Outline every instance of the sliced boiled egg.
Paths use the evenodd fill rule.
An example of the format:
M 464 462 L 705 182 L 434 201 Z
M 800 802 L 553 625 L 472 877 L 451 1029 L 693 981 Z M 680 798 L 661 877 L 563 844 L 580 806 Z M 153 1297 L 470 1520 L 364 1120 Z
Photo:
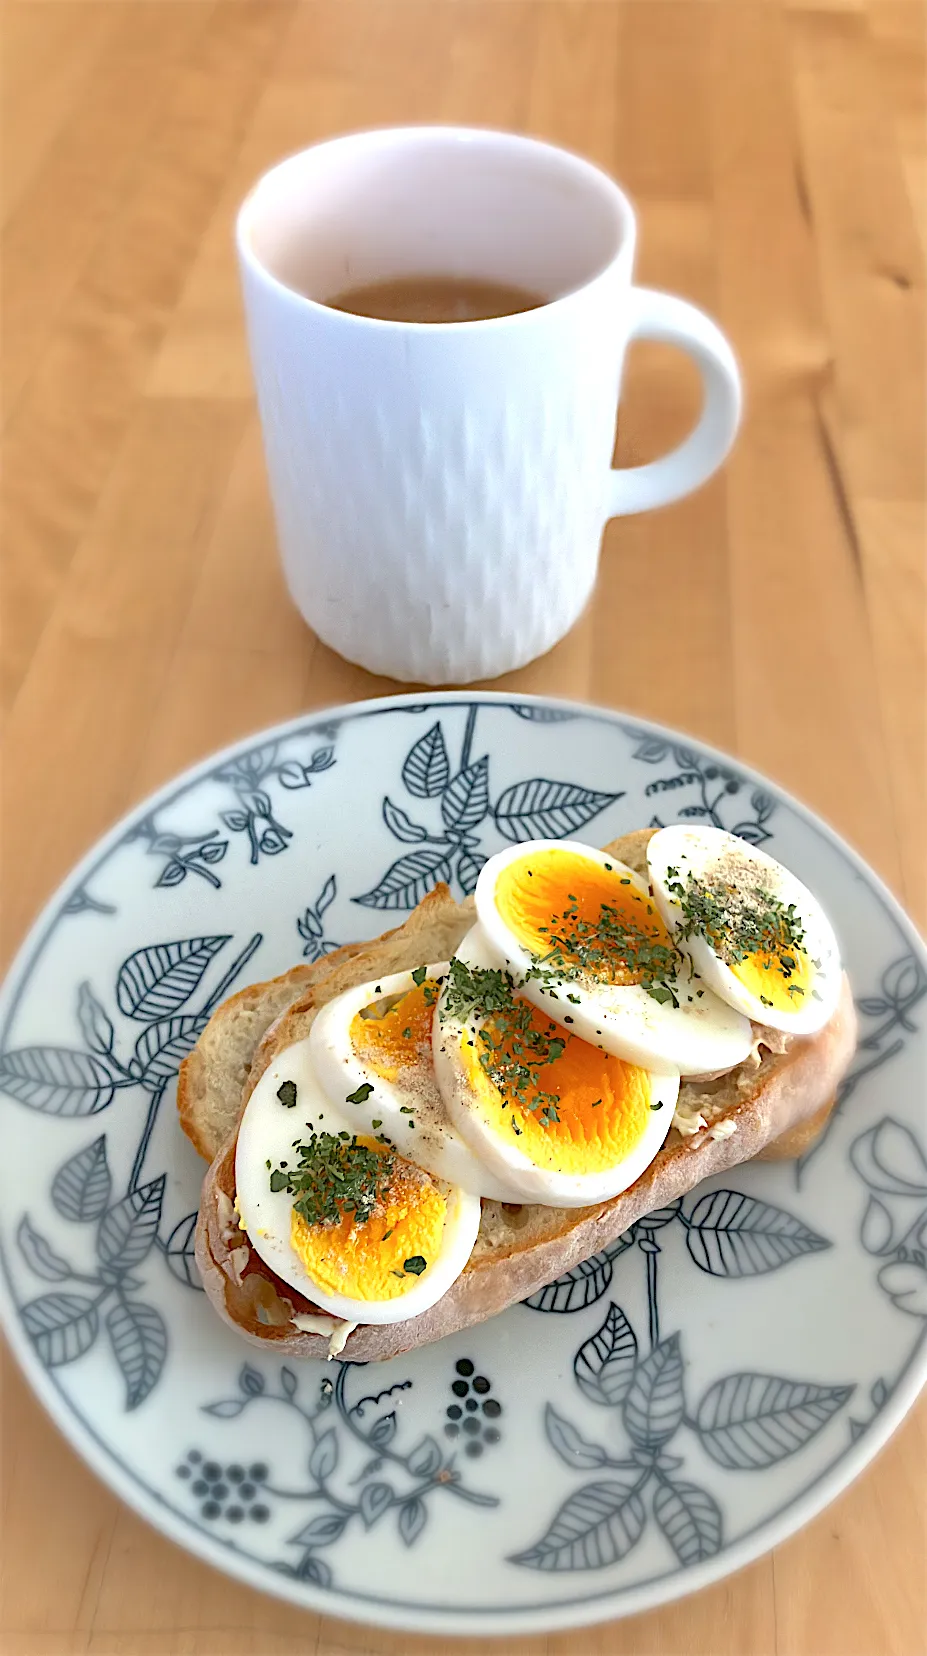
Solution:
M 669 1132 L 679 1086 L 678 1074 L 656 1075 L 584 1041 L 516 992 L 510 976 L 485 964 L 488 957 L 476 928 L 452 962 L 438 1003 L 434 1041 L 435 1068 L 448 1111 L 478 1156 L 518 1189 L 523 1201 L 574 1208 L 609 1199 L 629 1187 L 653 1160 Z
M 479 1160 L 451 1120 L 438 1087 L 432 1056 L 432 1029 L 435 1005 L 448 968 L 445 962 L 367 982 L 334 998 L 319 1010 L 305 1044 L 311 1067 L 329 1098 L 347 1114 L 355 1132 L 386 1132 L 402 1151 L 431 1173 L 479 1196 L 504 1201 L 520 1199 L 513 1187 Z
M 481 1209 L 479 1198 L 431 1174 L 402 1155 L 388 1134 L 357 1134 L 347 1105 L 337 1106 L 327 1099 L 304 1058 L 294 1066 L 287 1048 L 270 1065 L 250 1097 L 240 1124 L 236 1153 L 236 1193 L 241 1222 L 256 1253 L 277 1276 L 325 1312 L 350 1322 L 378 1324 L 401 1322 L 431 1308 L 464 1270 L 478 1233 Z
M 675 825 L 658 831 L 649 841 L 647 855 L 656 904 L 675 941 L 687 953 L 700 977 L 728 1004 L 756 1022 L 793 1034 L 811 1034 L 822 1028 L 834 1012 L 840 991 L 841 969 L 836 936 L 817 899 L 788 869 L 747 841 L 717 828 Z
M 548 840 L 519 844 L 489 859 L 480 873 L 475 894 L 480 930 L 497 966 L 512 973 L 521 994 L 558 1024 L 618 1057 L 647 1070 L 698 1076 L 731 1069 L 749 1055 L 752 1040 L 749 1020 L 716 995 L 696 973 L 688 956 L 677 949 L 645 881 L 609 855 L 575 842 Z

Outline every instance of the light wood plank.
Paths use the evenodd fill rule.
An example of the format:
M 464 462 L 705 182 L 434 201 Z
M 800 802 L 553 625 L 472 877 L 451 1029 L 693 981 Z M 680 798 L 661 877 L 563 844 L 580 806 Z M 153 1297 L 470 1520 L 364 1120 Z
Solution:
M 15 694 L 143 387 L 151 361 L 221 183 L 260 82 L 265 54 L 274 44 L 289 7 L 249 2 L 217 11 L 193 0 L 189 6 L 167 6 L 153 13 L 169 36 L 178 29 L 188 43 L 167 84 L 158 122 L 133 173 L 130 190 L 87 265 L 13 415 L 6 445 L 7 481 L 4 502 L 4 607 L 18 617 L 15 632 L 7 635 L 3 668 L 4 706 Z M 190 35 L 190 21 L 202 14 L 202 28 Z M 143 3 L 141 19 L 148 23 L 151 9 Z
M 242 434 L 247 412 L 238 405 L 164 402 L 142 407 L 102 496 L 99 513 L 79 552 L 66 588 L 37 649 L 6 730 L 6 772 L 2 803 L 5 867 L 17 870 L 2 907 L 5 959 L 33 913 L 74 861 L 138 794 L 134 779 L 145 745 L 145 732 L 174 660 L 176 640 L 219 501 L 219 489 Z M 60 834 L 62 783 L 80 755 L 67 796 L 68 834 Z M 42 759 L 37 762 L 35 742 L 40 734 Z
M 86 83 L 119 19 L 115 5 L 90 3 L 65 7 L 47 6 L 43 10 L 14 2 L 5 5 L 0 22 L 0 141 L 4 158 L 0 204 L 0 225 L 5 224 L 56 142 L 76 103 L 86 97 Z
M 148 389 L 153 395 L 249 395 L 251 388 L 233 243 L 235 213 L 245 193 L 274 161 L 328 135 L 361 127 L 442 119 L 442 91 L 449 74 L 458 0 L 449 7 L 434 7 L 429 0 L 401 0 L 400 29 L 393 13 L 378 0 L 342 0 L 339 11 L 310 3 L 299 6 L 278 53 L 272 82 L 257 106 L 246 137 L 228 172 L 227 180 L 153 370 Z

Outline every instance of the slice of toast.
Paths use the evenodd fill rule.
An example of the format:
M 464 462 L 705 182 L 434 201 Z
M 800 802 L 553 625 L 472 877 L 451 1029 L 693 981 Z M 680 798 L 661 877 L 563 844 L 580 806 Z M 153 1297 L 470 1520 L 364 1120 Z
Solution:
M 847 982 L 837 1010 L 827 1027 L 813 1038 L 786 1040 L 764 1031 L 753 1059 L 714 1081 L 682 1081 L 680 1092 L 674 1125 L 656 1159 L 630 1189 L 608 1202 L 580 1210 L 484 1201 L 479 1235 L 466 1270 L 431 1310 L 404 1323 L 361 1326 L 349 1335 L 344 1354 L 353 1361 L 386 1359 L 487 1318 L 530 1295 L 616 1238 L 639 1218 L 686 1193 L 704 1178 L 758 1155 L 800 1155 L 824 1124 L 855 1045 L 855 1013 Z M 216 1012 L 181 1071 L 178 1105 L 184 1127 L 198 1148 L 216 1152 L 203 1184 L 196 1243 L 197 1259 L 206 1292 L 221 1315 L 248 1338 L 296 1356 L 325 1357 L 329 1335 L 301 1328 L 292 1320 L 316 1309 L 273 1276 L 249 1246 L 234 1217 L 236 1125 L 252 1090 L 274 1056 L 307 1035 L 319 1007 L 352 986 L 452 955 L 475 920 L 472 899 L 456 904 L 446 886 L 438 886 L 402 926 L 370 944 L 347 946 L 313 968 L 303 968 L 234 997 Z M 643 873 L 649 829 L 613 841 L 607 851 Z

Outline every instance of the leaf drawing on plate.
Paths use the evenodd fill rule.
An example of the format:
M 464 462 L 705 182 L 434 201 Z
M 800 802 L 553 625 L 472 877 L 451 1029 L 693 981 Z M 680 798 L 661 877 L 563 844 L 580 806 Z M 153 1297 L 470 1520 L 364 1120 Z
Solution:
M 615 1406 L 623 1402 L 632 1384 L 638 1355 L 637 1338 L 622 1309 L 613 1303 L 609 1307 L 604 1323 L 577 1351 L 573 1366 L 577 1382 L 584 1394 L 594 1402 L 608 1406 Z
M 441 810 L 443 821 L 448 828 L 471 829 L 483 821 L 489 810 L 488 755 L 459 772 L 448 785 L 441 798 Z
M 89 983 L 83 982 L 78 993 L 78 1018 L 87 1046 L 93 1051 L 104 1056 L 112 1053 L 115 1039 L 115 1033 L 112 1023 L 103 1007 L 94 994 Z
M 348 1521 L 347 1516 L 336 1511 L 319 1515 L 312 1519 L 291 1538 L 294 1543 L 306 1547 L 317 1547 L 331 1544 L 340 1538 Z
M 721 1510 L 711 1495 L 696 1485 L 686 1482 L 671 1482 L 667 1479 L 659 1483 L 653 1498 L 654 1516 L 680 1563 L 685 1566 L 693 1565 L 717 1553 L 721 1548 L 723 1528 Z
M 203 1290 L 195 1257 L 195 1239 L 198 1211 L 194 1210 L 180 1219 L 169 1235 L 165 1251 L 166 1262 L 173 1276 L 190 1288 Z
M 569 1314 L 582 1310 L 602 1297 L 611 1284 L 614 1261 L 633 1244 L 634 1236 L 629 1232 L 620 1237 L 603 1252 L 577 1265 L 520 1303 L 533 1310 L 557 1314 Z
M 823 1386 L 761 1374 L 741 1373 L 728 1376 L 710 1387 L 699 1404 L 694 1422 L 704 1449 L 719 1465 L 731 1469 L 754 1469 L 773 1465 L 803 1447 L 849 1399 L 855 1388 L 851 1386 Z
M 85 1296 L 71 1293 L 55 1293 L 40 1297 L 22 1307 L 21 1315 L 23 1324 L 44 1364 L 49 1367 L 56 1367 L 74 1360 L 83 1354 L 94 1342 L 98 1328 L 97 1310 L 93 1301 Z
M 628 1486 L 629 1534 L 646 1524 L 649 1510 L 675 1560 L 686 1568 L 716 1554 L 723 1545 L 723 1514 L 716 1496 L 678 1472 L 685 1460 L 667 1450 L 682 1431 L 693 1432 L 710 1459 L 728 1470 L 761 1470 L 801 1450 L 851 1397 L 853 1386 L 814 1384 L 749 1373 L 728 1375 L 708 1388 L 693 1418 L 687 1415 L 681 1335 L 660 1339 L 657 1271 L 667 1232 L 677 1223 L 684 1228 L 690 1257 L 706 1273 L 729 1280 L 766 1273 L 802 1253 L 815 1253 L 830 1245 L 789 1212 L 732 1190 L 718 1190 L 697 1198 L 689 1214 L 680 1199 L 639 1218 L 619 1240 L 623 1255 L 637 1249 L 645 1263 L 650 1349 L 644 1352 L 626 1312 L 612 1302 L 603 1322 L 577 1348 L 573 1366 L 576 1385 L 587 1402 L 616 1410 L 628 1444 L 624 1452 L 590 1439 L 578 1425 L 549 1403 L 544 1412 L 545 1436 L 561 1461 L 577 1470 L 607 1468 L 635 1480 Z M 540 1541 L 511 1557 L 517 1565 L 540 1569 L 592 1568 L 608 1560 L 614 1538 L 609 1519 L 597 1512 L 603 1486 L 590 1484 L 567 1499 Z M 594 1300 L 600 1281 L 613 1275 L 609 1251 L 570 1272 L 527 1302 L 533 1309 L 570 1309 L 569 1295 L 590 1290 Z
M 416 741 L 410 750 L 402 767 L 402 779 L 409 793 L 418 798 L 426 799 L 441 796 L 450 779 L 450 764 L 441 723 L 435 723 L 428 732 Z
M 27 1215 L 23 1216 L 16 1233 L 16 1239 L 22 1256 L 35 1274 L 49 1281 L 62 1281 L 72 1276 L 72 1268 L 67 1261 L 56 1255 L 50 1244 L 32 1225 Z
M 519 717 L 527 721 L 542 724 L 550 724 L 570 721 L 579 717 L 578 713 L 570 710 L 547 707 L 543 705 L 525 704 L 513 704 L 512 711 Z
M 94 1054 L 54 1047 L 34 1046 L 0 1053 L 0 1089 L 31 1109 L 54 1116 L 75 1117 L 95 1114 L 106 1108 L 113 1099 L 118 1086 L 125 1084 L 102 1059 Z
M 469 896 L 475 888 L 482 867 L 485 860 L 481 855 L 475 854 L 465 847 L 461 852 L 457 865 L 457 877 L 464 895 Z
M 649 764 L 657 764 L 663 762 L 669 751 L 669 743 L 662 739 L 643 735 L 634 749 L 632 754 L 633 758 Z
M 608 793 L 570 783 L 537 777 L 514 785 L 503 792 L 494 808 L 495 822 L 503 836 L 512 843 L 538 838 L 556 838 L 575 833 L 606 807 L 623 797 L 620 792 Z
M 545 1410 L 545 1431 L 549 1442 L 561 1459 L 572 1469 L 583 1469 L 598 1468 L 608 1463 L 610 1457 L 602 1446 L 585 1440 L 575 1426 L 555 1410 L 552 1404 L 548 1403 Z
M 391 865 L 379 883 L 369 891 L 353 899 L 363 906 L 385 909 L 412 908 L 440 881 L 449 879 L 452 873 L 446 846 L 431 846 L 404 855 Z
M 330 1429 L 318 1437 L 309 1458 L 309 1472 L 316 1480 L 324 1480 L 334 1472 L 338 1462 L 338 1442 L 335 1432 Z
M 359 1512 L 365 1528 L 370 1528 L 389 1506 L 393 1504 L 395 1492 L 390 1485 L 382 1482 L 372 1482 L 364 1486 L 359 1497 Z
M 63 1163 L 54 1178 L 51 1189 L 52 1200 L 59 1214 L 74 1222 L 88 1222 L 100 1217 L 109 1203 L 111 1188 L 111 1177 L 107 1161 L 105 1136 L 101 1135 L 83 1149 Z
M 556 1514 L 547 1532 L 533 1547 L 511 1557 L 512 1562 L 543 1571 L 559 1571 L 597 1568 L 614 1563 L 628 1554 L 640 1538 L 646 1521 L 646 1512 L 639 1490 L 641 1480 L 635 1469 L 622 1477 L 587 1484 L 568 1497 Z
M 387 795 L 383 800 L 382 811 L 385 824 L 396 839 L 410 843 L 420 842 L 429 839 L 428 830 L 420 824 L 412 820 L 406 812 L 395 805 Z
M 441 1464 L 442 1454 L 440 1447 L 432 1435 L 426 1435 L 409 1453 L 406 1463 L 410 1472 L 417 1477 L 427 1477 L 433 1474 Z
M 155 1240 L 160 1219 L 166 1175 L 161 1176 L 132 1192 L 108 1210 L 102 1219 L 97 1238 L 97 1252 L 100 1263 L 129 1269 L 138 1264 L 145 1258 Z
M 806 1253 L 828 1249 L 831 1244 L 793 1215 L 760 1199 L 731 1190 L 717 1190 L 700 1198 L 687 1216 L 683 1215 L 688 1252 L 699 1269 L 714 1276 L 737 1278 L 767 1273 Z
M 126 1409 L 132 1411 L 147 1397 L 159 1378 L 167 1353 L 167 1331 L 161 1314 L 150 1306 L 128 1299 L 120 1299 L 107 1315 L 107 1326 L 114 1353 L 126 1383 Z
M 427 1512 L 425 1506 L 421 1499 L 416 1497 L 404 1503 L 400 1508 L 398 1522 L 399 1533 L 406 1546 L 412 1546 L 426 1524 Z
M 143 1022 L 168 1018 L 187 1002 L 196 990 L 209 963 L 231 938 L 226 934 L 187 939 L 148 946 L 130 955 L 120 970 L 116 987 L 117 1003 L 123 1014 Z
M 683 1390 L 683 1368 L 679 1334 L 674 1334 L 655 1347 L 637 1366 L 624 1402 L 624 1423 L 630 1437 L 641 1448 L 658 1449 L 672 1437 L 681 1423 L 685 1410 Z
M 137 1041 L 134 1054 L 140 1083 L 147 1087 L 158 1086 L 175 1075 L 182 1060 L 192 1049 L 209 1019 L 207 1013 L 192 1015 L 180 1015 L 149 1025 Z

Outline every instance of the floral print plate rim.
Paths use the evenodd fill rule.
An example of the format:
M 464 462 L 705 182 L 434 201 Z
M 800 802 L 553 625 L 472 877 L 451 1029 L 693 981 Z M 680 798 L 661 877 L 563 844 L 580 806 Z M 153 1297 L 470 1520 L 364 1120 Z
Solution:
M 772 785 L 700 743 L 620 715 L 551 700 L 454 693 L 403 697 L 311 714 L 208 759 L 133 812 L 80 865 L 37 922 L 8 979 L 0 1011 L 0 1252 L 6 1332 L 38 1396 L 93 1468 L 158 1528 L 216 1566 L 308 1608 L 421 1631 L 503 1633 L 561 1628 L 643 1610 L 727 1575 L 806 1522 L 859 1472 L 902 1418 L 927 1374 L 927 1131 L 924 1084 L 927 971 L 923 946 L 882 884 L 824 825 Z M 601 843 L 632 827 L 681 820 L 713 822 L 766 846 L 816 890 L 835 922 L 857 999 L 862 1041 L 826 1134 L 801 1163 L 743 1166 L 643 1220 L 608 1250 L 492 1322 L 382 1366 L 286 1363 L 242 1343 L 212 1315 L 199 1286 L 191 1243 L 201 1165 L 179 1131 L 173 1106 L 177 1066 L 219 1001 L 235 988 L 395 924 L 439 878 L 468 893 L 487 855 L 526 838 L 570 835 Z

